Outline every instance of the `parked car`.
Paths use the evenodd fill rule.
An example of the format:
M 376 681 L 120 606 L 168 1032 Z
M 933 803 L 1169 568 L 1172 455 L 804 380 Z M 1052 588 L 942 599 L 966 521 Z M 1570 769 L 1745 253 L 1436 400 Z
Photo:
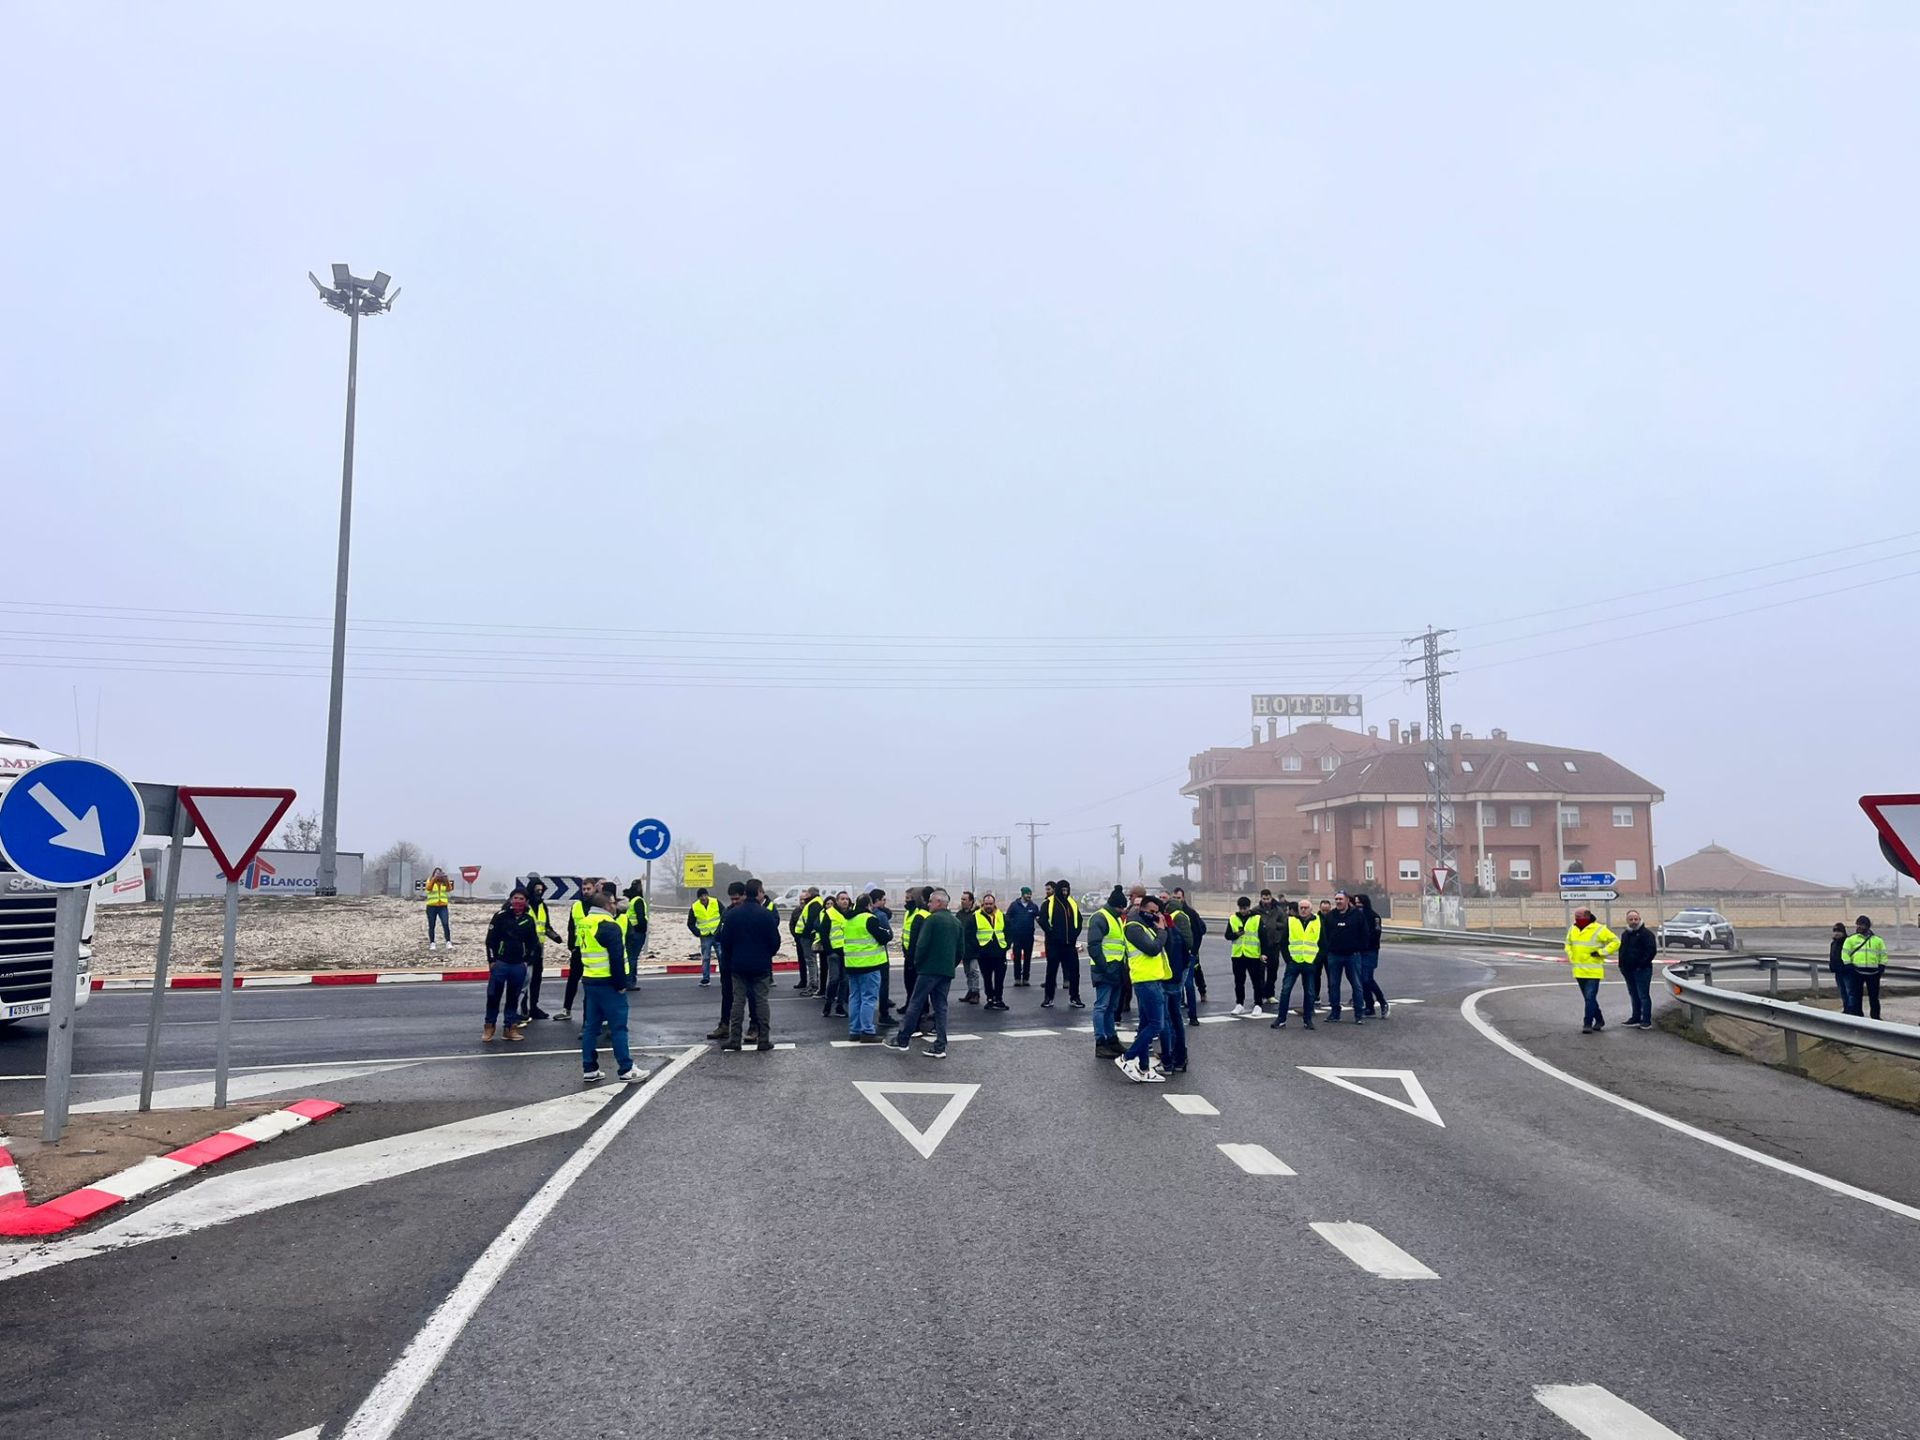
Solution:
M 1720 946 L 1732 952 L 1736 947 L 1735 931 L 1731 922 L 1719 912 L 1705 909 L 1686 909 L 1662 923 L 1657 932 L 1658 942 L 1663 949 L 1678 946 L 1693 948 L 1708 948 Z

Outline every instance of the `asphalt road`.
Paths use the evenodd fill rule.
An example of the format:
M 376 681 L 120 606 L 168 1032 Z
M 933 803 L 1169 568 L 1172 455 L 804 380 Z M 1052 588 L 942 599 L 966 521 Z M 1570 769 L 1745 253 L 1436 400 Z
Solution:
M 478 1046 L 477 986 L 240 992 L 242 1079 L 265 1064 L 354 1074 L 304 1091 L 349 1100 L 347 1113 L 179 1187 L 81 1240 L 0 1250 L 0 1430 L 75 1437 L 502 1436 L 814 1435 L 1484 1437 L 1894 1440 L 1920 1428 L 1920 1168 L 1920 1120 L 1655 1033 L 1578 1034 L 1578 992 L 1551 965 L 1412 948 L 1387 954 L 1382 980 L 1402 1003 L 1388 1021 L 1305 1032 L 1225 1019 L 1194 1032 L 1192 1072 L 1165 1086 L 1132 1086 L 1092 1054 L 1085 1012 L 1038 1010 L 1039 990 L 1011 991 L 1005 1016 L 957 1005 L 950 1060 L 832 1046 L 844 1033 L 789 990 L 774 1011 L 779 1053 L 733 1055 L 696 1047 L 718 998 L 689 979 L 648 981 L 635 1013 L 656 1079 L 620 1093 L 581 1092 L 563 1026 L 538 1025 L 525 1054 Z M 124 1095 L 138 1061 L 144 998 L 103 994 L 85 1011 L 77 1053 L 88 1097 Z M 211 997 L 170 996 L 165 1085 L 197 1083 L 211 1052 Z M 1723 1149 L 1531 1066 L 1468 1022 L 1462 1000 L 1541 1063 L 1754 1152 Z M 1298 1067 L 1411 1071 L 1431 1116 L 1399 1077 L 1352 1078 L 1395 1107 Z M 37 1073 L 40 1041 L 30 1032 L 0 1039 L 0 1073 Z M 965 1095 L 891 1093 L 898 1124 L 855 1082 L 979 1087 Z M 910 1141 L 949 1106 L 958 1114 L 928 1157 Z M 38 1104 L 31 1080 L 5 1080 L 0 1110 Z M 543 1118 L 591 1106 L 550 1134 Z

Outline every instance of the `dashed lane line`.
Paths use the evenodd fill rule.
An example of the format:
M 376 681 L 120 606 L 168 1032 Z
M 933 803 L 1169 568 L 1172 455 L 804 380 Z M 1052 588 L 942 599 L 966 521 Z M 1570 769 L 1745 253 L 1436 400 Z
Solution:
M 1531 984 L 1492 987 L 1472 993 L 1461 1002 L 1461 1015 L 1487 1039 L 1530 1066 L 1582 1092 L 1713 1147 L 1844 1196 L 1861 1201 L 1906 1218 L 1920 1220 L 1918 1208 L 1750 1148 L 1613 1093 L 1551 1065 L 1503 1035 L 1479 1014 L 1479 1003 L 1488 996 L 1520 989 L 1565 988 L 1563 983 L 1539 982 Z
M 1311 1222 L 1311 1229 L 1358 1266 L 1381 1279 L 1439 1279 L 1435 1272 L 1369 1226 L 1355 1222 Z
M 1256 1144 L 1245 1144 L 1221 1143 L 1216 1147 L 1244 1171 L 1251 1175 L 1266 1177 L 1281 1176 L 1295 1176 L 1295 1172 L 1263 1146 Z
M 1028 1038 L 1052 1036 L 1063 1032 L 1053 1028 L 1033 1028 L 1031 1029 L 1016 1029 L 1000 1031 L 996 1033 L 1009 1038 Z
M 1162 1097 L 1179 1113 L 1185 1115 L 1216 1116 L 1220 1113 L 1216 1107 L 1199 1095 L 1187 1094 L 1166 1094 Z
M 1534 1391 L 1536 1401 L 1590 1440 L 1685 1440 L 1680 1435 L 1598 1384 L 1537 1386 Z

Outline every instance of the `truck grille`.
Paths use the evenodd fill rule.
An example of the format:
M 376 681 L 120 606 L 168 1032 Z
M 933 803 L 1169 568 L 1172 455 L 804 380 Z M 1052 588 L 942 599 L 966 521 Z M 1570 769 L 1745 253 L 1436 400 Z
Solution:
M 53 892 L 0 895 L 0 1004 L 49 999 L 52 989 L 52 968 L 57 898 Z

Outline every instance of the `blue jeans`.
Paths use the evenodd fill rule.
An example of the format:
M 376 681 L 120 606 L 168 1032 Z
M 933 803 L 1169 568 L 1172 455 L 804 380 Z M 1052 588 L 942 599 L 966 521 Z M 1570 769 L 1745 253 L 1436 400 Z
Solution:
M 1370 1016 L 1374 1014 L 1377 1007 L 1384 1011 L 1387 1001 L 1375 978 L 1379 955 L 1379 950 L 1362 952 L 1358 957 L 1360 986 L 1364 1002 L 1364 1014 Z
M 507 1027 L 512 1027 L 522 1023 L 521 1000 L 526 988 L 529 973 L 527 964 L 496 961 L 491 964 L 486 994 L 485 1024 L 493 1026 L 499 1018 L 504 997 Z
M 881 976 L 881 966 L 847 970 L 849 1037 L 877 1034 L 877 1013 Z
M 1621 965 L 1621 974 L 1629 991 L 1631 1010 L 1629 1024 L 1651 1023 L 1651 984 L 1653 965 L 1649 963 L 1642 965 Z
M 1585 1007 L 1583 1023 L 1587 1025 L 1600 1025 L 1605 1023 L 1598 1000 L 1601 979 L 1575 977 L 1584 999 Z
M 1096 975 L 1093 980 L 1094 998 L 1092 1013 L 1096 1041 L 1117 1041 L 1117 1010 L 1120 991 L 1119 983 L 1102 980 Z
M 598 1033 L 604 1021 L 610 1030 L 612 1051 L 618 1070 L 623 1072 L 633 1067 L 628 1040 L 628 1001 L 626 993 L 610 984 L 587 982 L 581 988 L 583 1022 L 581 1036 L 583 1072 L 592 1073 L 598 1070 Z
M 1125 1053 L 1126 1058 L 1137 1063 L 1144 1063 L 1151 1055 L 1153 1041 L 1165 1031 L 1167 1024 L 1168 995 L 1160 981 L 1137 982 L 1133 987 L 1133 997 L 1138 1008 L 1139 1022 L 1135 1040 Z
M 1188 966 L 1183 981 L 1183 992 L 1187 1015 L 1192 1023 L 1198 1024 L 1197 1010 L 1199 1001 L 1198 989 L 1196 978 L 1199 969 L 1197 960 Z
M 1843 1004 L 1843 1013 L 1857 1016 L 1862 1014 L 1862 995 L 1855 966 L 1844 962 L 1835 970 L 1834 974 Z
M 1318 989 L 1318 969 L 1314 963 L 1297 963 L 1290 960 L 1285 963 L 1285 975 L 1280 984 L 1276 1009 L 1276 1019 L 1285 1019 L 1296 979 L 1300 982 L 1302 994 L 1302 1015 L 1308 1025 L 1312 1024 Z
M 1188 1060 L 1182 1005 L 1183 993 L 1190 980 L 1190 970 L 1187 977 L 1161 982 L 1166 1012 L 1165 1028 L 1161 1036 L 1162 1061 L 1169 1067 L 1185 1067 Z
M 926 1012 L 931 1009 L 936 1031 L 934 1049 L 945 1049 L 947 1045 L 948 1003 L 953 976 L 918 975 L 903 1012 L 898 1038 L 899 1043 L 906 1044 L 917 1031 Z
M 1326 956 L 1328 1019 L 1337 1019 L 1340 1011 L 1343 978 L 1347 983 L 1350 991 L 1351 1007 L 1357 1015 L 1363 1007 L 1364 989 L 1360 974 L 1357 954 L 1342 955 L 1330 953 Z
M 450 943 L 450 935 L 448 915 L 450 906 L 428 906 L 426 909 L 428 938 L 431 943 L 434 938 L 436 918 L 442 937 Z
M 700 954 L 703 984 L 710 981 L 713 967 L 719 956 L 719 939 L 717 932 L 712 935 L 699 936 Z

